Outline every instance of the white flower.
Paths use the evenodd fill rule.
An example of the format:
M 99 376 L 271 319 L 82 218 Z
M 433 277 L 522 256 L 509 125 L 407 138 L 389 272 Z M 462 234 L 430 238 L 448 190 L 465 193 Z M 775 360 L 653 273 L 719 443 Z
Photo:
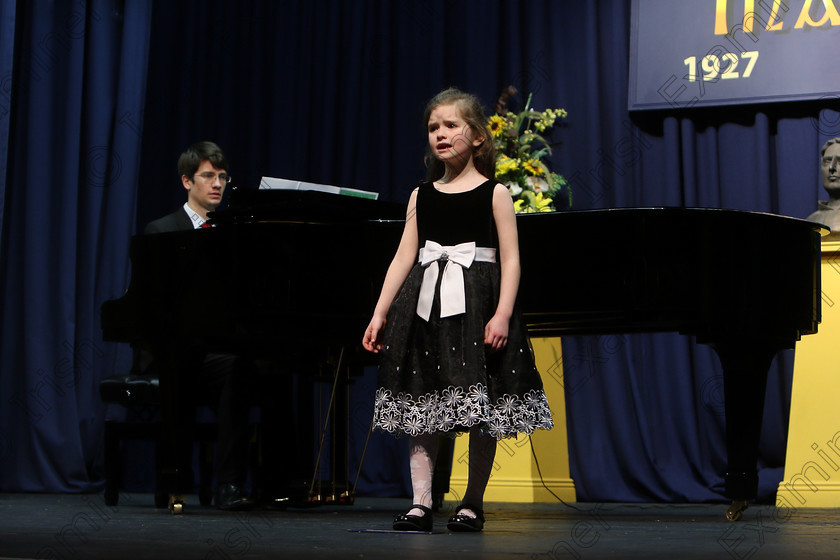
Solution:
M 457 407 L 463 399 L 463 389 L 459 387 L 454 387 L 450 386 L 442 392 L 442 401 L 450 407 Z
M 485 404 L 489 403 L 489 398 L 487 392 L 487 388 L 480 383 L 475 385 L 470 386 L 469 391 L 469 401 L 479 404 Z
M 516 181 L 506 183 L 506 187 L 507 187 L 512 197 L 519 196 L 523 190 Z
M 447 414 L 443 414 L 439 421 L 438 429 L 441 431 L 449 431 L 453 428 L 455 424 L 455 420 L 451 415 Z
M 399 410 L 403 410 L 404 411 L 414 407 L 414 403 L 413 399 L 411 395 L 400 391 L 396 398 L 396 404 Z
M 531 189 L 535 192 L 548 192 L 549 186 L 545 179 L 537 177 L 530 176 L 526 178 L 526 182 Z
M 417 400 L 417 407 L 422 413 L 427 413 L 435 407 L 435 399 L 431 395 L 427 394 L 428 395 L 421 395 Z
M 392 413 L 384 414 L 379 421 L 379 425 L 385 430 L 389 432 L 395 431 L 398 427 L 398 418 Z
M 504 396 L 499 398 L 497 402 L 497 406 L 501 413 L 505 414 L 510 415 L 514 414 L 519 405 L 519 399 L 515 395 L 511 395 L 505 394 Z
M 379 388 L 376 392 L 375 397 L 375 406 L 379 407 L 384 406 L 387 402 L 391 400 L 391 391 L 387 389 L 383 388 Z
M 413 414 L 411 414 L 404 419 L 404 426 L 405 432 L 412 436 L 418 435 L 424 431 L 424 424 L 420 418 Z
M 524 434 L 532 434 L 536 428 L 533 422 L 530 418 L 522 417 L 517 419 L 515 423 L 514 431 Z
M 478 422 L 480 418 L 480 410 L 474 407 L 470 407 L 458 411 L 458 415 L 462 424 L 466 426 L 471 426 Z
M 488 434 L 494 438 L 499 439 L 506 435 L 498 418 L 494 417 L 489 419 L 486 423 L 486 429 Z

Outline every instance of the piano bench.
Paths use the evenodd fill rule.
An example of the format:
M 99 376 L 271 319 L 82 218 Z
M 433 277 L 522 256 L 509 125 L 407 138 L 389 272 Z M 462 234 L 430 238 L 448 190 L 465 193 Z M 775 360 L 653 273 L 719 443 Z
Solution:
M 106 378 L 100 382 L 100 395 L 104 403 L 121 405 L 127 409 L 127 418 L 123 421 L 105 419 L 104 445 L 105 503 L 110 506 L 118 505 L 122 474 L 121 443 L 126 440 L 143 440 L 156 442 L 156 457 L 160 452 L 162 423 L 160 419 L 160 392 L 158 379 L 154 376 L 129 374 Z M 214 443 L 217 439 L 217 427 L 214 423 L 200 422 L 195 425 L 195 438 L 199 443 L 199 498 L 202 505 L 210 506 L 213 498 L 212 484 L 214 460 Z M 155 506 L 159 508 L 168 507 L 168 494 L 156 486 L 155 495 Z M 160 480 L 157 461 L 155 479 Z
M 139 405 L 143 406 L 160 404 L 160 393 L 159 380 L 156 376 L 131 374 L 110 377 L 100 381 L 100 395 L 104 403 L 114 403 L 119 404 L 127 408 Z

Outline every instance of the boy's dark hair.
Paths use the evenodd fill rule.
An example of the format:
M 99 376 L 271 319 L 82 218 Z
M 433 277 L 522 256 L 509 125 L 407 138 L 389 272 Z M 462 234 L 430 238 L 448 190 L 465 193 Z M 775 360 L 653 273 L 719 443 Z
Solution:
M 178 162 L 178 166 L 179 176 L 186 176 L 191 179 L 195 174 L 203 161 L 208 160 L 214 168 L 221 169 L 228 173 L 229 170 L 227 161 L 220 147 L 215 143 L 208 141 L 204 141 L 193 144 L 180 155 Z

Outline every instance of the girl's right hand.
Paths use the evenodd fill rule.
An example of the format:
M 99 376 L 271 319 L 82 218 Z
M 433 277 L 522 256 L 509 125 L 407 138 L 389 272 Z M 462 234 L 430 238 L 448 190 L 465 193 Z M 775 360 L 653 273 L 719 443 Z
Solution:
M 386 322 L 383 318 L 373 317 L 365 332 L 362 343 L 365 349 L 371 352 L 378 353 L 381 348 L 381 335 Z

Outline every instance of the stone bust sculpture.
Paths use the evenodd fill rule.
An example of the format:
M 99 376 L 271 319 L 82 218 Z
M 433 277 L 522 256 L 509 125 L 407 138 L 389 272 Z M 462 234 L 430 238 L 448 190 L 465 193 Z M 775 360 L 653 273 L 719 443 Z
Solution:
M 829 201 L 818 201 L 818 210 L 811 214 L 808 219 L 825 225 L 832 229 L 830 238 L 840 238 L 840 137 L 827 141 L 821 149 L 821 171 L 823 186 L 829 195 Z

